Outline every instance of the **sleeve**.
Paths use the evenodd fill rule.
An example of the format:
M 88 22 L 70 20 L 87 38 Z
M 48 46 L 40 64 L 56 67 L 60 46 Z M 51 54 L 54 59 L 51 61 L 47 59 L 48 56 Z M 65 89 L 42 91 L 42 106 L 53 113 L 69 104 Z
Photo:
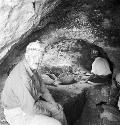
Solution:
M 41 86 L 42 95 L 44 99 L 54 105 L 56 105 L 56 103 L 54 99 L 49 91 L 44 83 L 42 83 Z
M 31 95 L 29 91 L 25 85 L 25 84 L 29 84 L 27 83 L 26 83 L 20 80 L 19 79 L 16 83 L 12 88 L 14 90 L 12 90 L 18 101 L 23 111 L 30 114 L 43 114 L 49 116 L 50 116 L 50 115 L 49 111 L 45 109 L 41 102 L 39 100 L 39 105 L 38 103 L 36 104 L 34 99 Z
M 42 97 L 48 102 L 56 106 L 56 104 L 57 104 L 49 91 L 43 81 L 40 70 L 36 73 L 37 77 L 41 80 L 39 80 L 40 88 L 40 92 L 42 93 Z

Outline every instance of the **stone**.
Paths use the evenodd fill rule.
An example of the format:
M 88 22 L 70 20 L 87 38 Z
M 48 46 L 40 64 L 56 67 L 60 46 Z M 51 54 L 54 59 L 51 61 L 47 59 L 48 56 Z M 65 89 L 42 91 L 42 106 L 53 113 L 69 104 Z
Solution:
M 1 6 L 0 11 L 0 21 L 1 19 L 0 26 L 0 49 L 2 53 L 4 49 L 7 49 L 7 51 L 4 51 L 4 56 L 10 50 L 11 46 L 17 42 L 20 37 L 32 28 L 35 17 L 36 17 L 32 2 L 23 3 L 25 2 L 23 0 L 21 1 L 15 0 L 17 1 L 10 1 L 4 0 Z M 0 60 L 2 58 L 1 56 Z
M 60 0 L 50 2 L 45 0 L 1 0 L 0 3 L 0 40 L 0 61 L 1 63 L 3 58 L 4 59 L 10 52 L 17 44 L 22 42 L 28 35 L 30 35 L 38 25 L 41 19 L 42 18 L 46 16 L 55 6 L 59 4 L 58 1 Z M 51 4 L 52 6 L 50 6 Z M 53 5 L 52 4 L 53 2 Z
M 69 74 L 64 73 L 59 75 L 59 80 L 61 83 L 62 84 L 66 84 L 67 85 L 75 83 L 74 75 L 69 73 Z

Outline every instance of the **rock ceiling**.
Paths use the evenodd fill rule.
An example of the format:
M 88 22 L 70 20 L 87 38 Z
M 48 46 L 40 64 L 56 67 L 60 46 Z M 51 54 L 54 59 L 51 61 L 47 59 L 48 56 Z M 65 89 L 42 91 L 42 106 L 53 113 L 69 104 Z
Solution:
M 118 67 L 120 67 L 119 60 L 120 60 L 119 56 L 120 52 L 119 48 L 120 44 L 119 42 L 120 30 L 120 6 L 119 1 L 107 0 L 96 0 L 98 1 L 90 0 L 73 0 L 75 1 L 69 0 L 33 0 L 1 0 L 0 3 L 0 62 L 3 67 L 2 61 L 5 65 L 12 65 L 20 60 L 16 57 L 20 57 L 21 53 L 24 53 L 24 49 L 28 43 L 37 39 L 44 42 L 46 45 L 50 44 L 47 52 L 49 56 L 51 50 L 51 46 L 53 46 L 52 51 L 56 49 L 56 54 L 51 54 L 60 58 L 55 60 L 64 60 L 60 65 L 64 63 L 68 65 L 71 65 L 71 60 L 75 60 L 72 62 L 76 62 L 76 60 L 81 60 L 78 58 L 83 58 L 83 56 L 85 60 L 81 64 L 86 61 L 89 56 L 90 50 L 88 49 L 92 45 L 96 47 L 100 47 L 107 53 L 110 58 L 115 64 Z M 89 63 L 87 63 L 85 67 L 90 68 Z M 59 55 L 64 52 L 63 57 Z M 85 48 L 83 53 L 82 48 Z M 77 48 L 75 47 L 77 42 Z M 46 53 L 46 57 L 48 61 L 48 59 Z M 75 58 L 74 53 L 77 58 Z

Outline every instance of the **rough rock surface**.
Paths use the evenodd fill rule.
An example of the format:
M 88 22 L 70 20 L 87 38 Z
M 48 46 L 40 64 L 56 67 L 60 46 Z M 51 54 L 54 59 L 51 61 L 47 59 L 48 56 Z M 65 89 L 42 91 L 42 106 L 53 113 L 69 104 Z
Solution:
M 49 13 L 58 3 L 59 1 L 55 0 L 57 1 L 48 2 L 50 1 L 44 0 L 1 0 L 0 3 L 0 40 L 0 60 L 2 60 L 7 53 L 12 49 L 14 45 L 19 43 L 30 34 L 39 23 L 41 18 L 45 17 L 45 15 Z M 42 27 L 44 27 L 43 25 L 42 23 Z M 49 4 L 47 3 L 49 2 Z
M 13 50 L 8 57 L 4 62 L 11 64 L 14 59 L 22 53 L 25 47 L 28 43 L 37 39 L 41 41 L 43 41 L 47 44 L 58 42 L 62 39 L 68 39 L 65 41 L 74 40 L 82 40 L 86 42 L 95 44 L 98 46 L 102 47 L 102 48 L 108 55 L 110 59 L 110 60 L 114 62 L 117 68 L 115 69 L 119 70 L 120 68 L 119 64 L 117 62 L 119 61 L 119 57 L 116 58 L 117 55 L 119 55 L 119 32 L 120 26 L 118 22 L 119 22 L 119 3 L 118 6 L 113 0 L 109 1 L 108 0 L 100 1 L 102 0 L 95 1 L 89 0 L 91 1 L 81 1 L 77 0 L 75 1 L 67 0 L 63 1 L 59 1 L 53 0 L 55 1 L 47 1 L 43 10 L 42 11 L 42 17 L 46 17 L 45 18 L 41 18 L 41 21 L 36 29 L 35 28 L 36 31 L 29 36 L 29 37 L 24 40 L 19 39 L 21 44 L 16 44 L 16 45 Z M 5 49 L 7 53 L 8 49 L 7 44 L 10 42 L 10 47 L 12 42 L 13 41 L 9 41 L 9 42 L 1 42 L 2 46 L 4 46 L 1 50 L 1 56 L 6 52 L 2 50 Z M 40 9 L 39 7 L 38 1 L 38 3 L 34 4 L 30 3 L 33 5 L 33 10 L 35 5 L 37 6 L 35 7 Z M 54 8 L 56 8 L 51 12 L 53 13 L 48 13 Z M 59 2 L 59 6 L 55 7 Z M 30 23 L 26 23 L 27 26 Z M 12 59 L 11 55 L 14 55 Z M 116 6 L 117 5 L 117 8 L 115 8 Z M 3 44 L 5 43 L 5 46 Z M 8 68 L 7 66 L 6 69 Z

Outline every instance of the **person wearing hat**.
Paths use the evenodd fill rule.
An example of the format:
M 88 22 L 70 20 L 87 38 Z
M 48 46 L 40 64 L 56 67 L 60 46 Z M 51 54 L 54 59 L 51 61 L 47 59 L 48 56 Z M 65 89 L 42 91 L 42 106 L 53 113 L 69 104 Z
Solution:
M 10 73 L 6 81 L 1 95 L 1 99 L 4 110 L 5 117 L 7 121 L 10 125 L 49 125 L 67 125 L 67 123 L 65 115 L 64 115 L 62 106 L 60 104 L 56 103 L 52 96 L 45 85 L 42 81 L 41 74 L 37 71 L 40 66 L 42 62 L 45 47 L 37 41 L 31 43 L 27 46 L 25 55 L 24 59 L 17 64 Z
M 92 84 L 93 83 L 94 85 L 94 81 L 96 83 L 106 82 L 105 81 L 107 82 L 109 79 L 110 77 L 112 80 L 112 74 L 113 70 L 112 63 L 107 57 L 102 56 L 102 54 L 97 50 L 92 50 L 92 54 L 91 54 L 93 59 L 94 59 L 93 63 L 92 64 L 91 74 L 92 74 L 87 81 L 87 82 Z

